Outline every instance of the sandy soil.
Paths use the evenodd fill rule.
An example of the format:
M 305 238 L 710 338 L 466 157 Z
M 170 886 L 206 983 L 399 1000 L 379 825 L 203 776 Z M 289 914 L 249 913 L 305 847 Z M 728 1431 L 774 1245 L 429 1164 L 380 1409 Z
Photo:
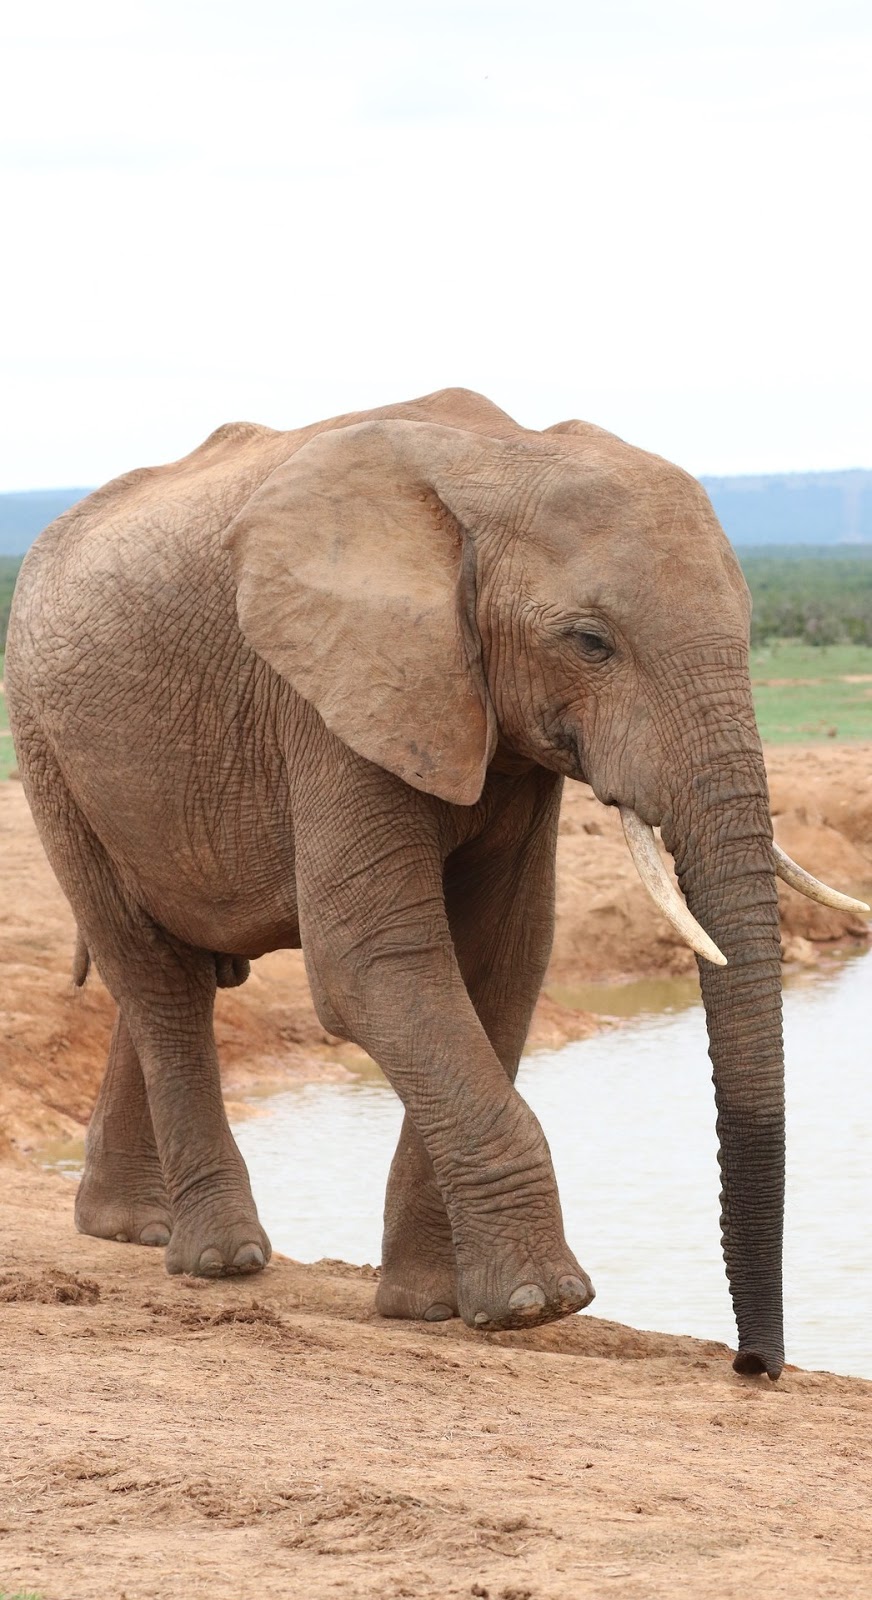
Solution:
M 0 1279 L 0 1590 L 33 1589 L 47 1600 L 262 1599 L 267 1596 L 489 1597 L 493 1600 L 569 1600 L 577 1595 L 642 1600 L 685 1594 L 701 1600 L 868 1596 L 872 1582 L 872 1383 L 788 1370 L 778 1385 L 735 1378 L 722 1346 L 631 1330 L 587 1316 L 527 1334 L 476 1336 L 457 1324 L 386 1324 L 372 1313 L 373 1269 L 274 1261 L 257 1283 L 207 1283 L 165 1277 L 160 1252 L 82 1239 L 73 1234 L 66 1180 L 22 1169 L 0 1197 L 4 1256 Z
M 217 1283 L 166 1277 L 161 1252 L 99 1242 L 74 1234 L 70 1181 L 38 1170 L 25 1153 L 46 1136 L 82 1129 L 101 1072 L 112 1008 L 97 981 L 78 995 L 69 984 L 72 921 L 47 869 L 18 784 L 0 785 L 0 946 L 5 980 L 0 1017 L 0 1117 L 8 1132 L 0 1195 L 0 1594 L 25 1589 L 50 1600 L 263 1599 L 267 1596 L 471 1597 L 487 1600 L 556 1600 L 613 1595 L 619 1600 L 862 1597 L 872 1592 L 872 1383 L 788 1369 L 779 1385 L 735 1378 L 723 1346 L 623 1328 L 588 1315 L 529 1334 L 474 1335 L 460 1325 L 387 1324 L 372 1312 L 374 1268 L 275 1259 L 257 1281 Z M 577 788 L 570 789 L 562 823 L 558 941 L 533 1039 L 549 1043 L 594 1025 L 558 999 L 586 979 L 684 972 L 691 963 L 644 899 L 611 816 Z M 846 888 L 872 890 L 872 748 L 774 751 L 770 766 L 778 839 L 805 864 Z M 229 1094 L 291 1074 L 344 1074 L 354 1058 L 329 1042 L 312 1014 L 298 955 L 267 957 L 243 989 L 219 996 L 219 1034 Z M 784 896 L 786 954 L 804 962 L 862 932 L 860 925 Z

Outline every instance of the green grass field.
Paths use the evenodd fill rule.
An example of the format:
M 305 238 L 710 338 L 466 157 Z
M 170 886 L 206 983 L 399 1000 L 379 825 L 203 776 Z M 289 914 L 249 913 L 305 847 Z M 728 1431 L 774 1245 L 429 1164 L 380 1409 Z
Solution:
M 857 645 L 812 646 L 793 640 L 775 639 L 752 651 L 751 671 L 756 713 L 762 739 L 776 743 L 807 743 L 828 741 L 872 740 L 872 647 Z

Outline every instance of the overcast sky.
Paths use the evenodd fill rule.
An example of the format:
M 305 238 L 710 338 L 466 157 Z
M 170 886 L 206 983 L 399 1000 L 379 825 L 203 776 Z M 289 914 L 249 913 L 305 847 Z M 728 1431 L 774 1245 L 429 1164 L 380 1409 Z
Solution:
M 872 6 L 859 0 L 353 0 L 30 0 L 3 8 L 0 29 L 0 175 L 2 350 L 0 489 L 97 483 L 127 468 L 184 454 L 221 421 L 242 417 L 284 427 L 457 384 L 477 388 L 534 428 L 574 414 L 597 422 L 702 474 L 872 465 L 869 172 L 872 153 Z

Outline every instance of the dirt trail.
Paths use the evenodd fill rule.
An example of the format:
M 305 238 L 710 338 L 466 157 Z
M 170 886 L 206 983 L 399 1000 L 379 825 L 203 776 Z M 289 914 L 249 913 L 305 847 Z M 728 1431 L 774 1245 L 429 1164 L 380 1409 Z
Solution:
M 372 1312 L 375 1270 L 326 1262 L 307 1267 L 279 1258 L 256 1281 L 215 1283 L 166 1277 L 161 1252 L 99 1242 L 74 1234 L 70 1181 L 37 1170 L 24 1155 L 41 1138 L 82 1129 L 102 1070 L 112 1008 L 98 981 L 80 995 L 69 986 L 72 921 L 44 860 L 18 784 L 0 785 L 0 949 L 5 977 L 0 1018 L 0 1123 L 9 1134 L 0 1190 L 0 1592 L 34 1591 L 46 1600 L 167 1600 L 264 1600 L 268 1596 L 555 1600 L 612 1595 L 621 1600 L 865 1599 L 872 1589 L 872 1383 L 788 1369 L 778 1385 L 735 1378 L 722 1346 L 629 1329 L 586 1315 L 534 1333 L 481 1336 L 451 1324 L 387 1324 Z M 578 787 L 570 787 L 561 827 L 558 931 L 549 984 L 563 995 L 581 980 L 688 971 L 692 961 L 649 906 L 629 864 L 616 821 Z M 769 765 L 778 836 L 790 853 L 844 888 L 872 889 L 872 748 L 774 752 Z M 268 1079 L 345 1073 L 354 1056 L 330 1043 L 312 1014 L 299 955 L 287 952 L 258 963 L 246 987 L 219 996 L 219 1038 L 230 1095 Z M 791 960 L 812 960 L 833 941 L 862 936 L 861 926 L 785 894 L 785 945 Z M 549 994 L 538 1011 L 533 1038 L 550 1043 L 594 1025 Z
M 372 1313 L 373 1271 L 328 1262 L 305 1268 L 280 1258 L 255 1282 L 232 1284 L 167 1279 L 160 1252 L 78 1238 L 70 1224 L 69 1183 L 31 1171 L 18 1172 L 0 1201 L 5 1261 L 0 1276 L 0 1590 L 33 1589 L 47 1600 L 167 1600 L 263 1600 L 267 1596 L 489 1597 L 493 1600 L 574 1600 L 575 1596 L 712 1600 L 869 1596 L 872 1573 L 872 1383 L 789 1370 L 778 1385 L 737 1379 L 719 1345 L 630 1330 L 586 1316 L 530 1334 L 475 1336 L 460 1325 L 386 1324 Z

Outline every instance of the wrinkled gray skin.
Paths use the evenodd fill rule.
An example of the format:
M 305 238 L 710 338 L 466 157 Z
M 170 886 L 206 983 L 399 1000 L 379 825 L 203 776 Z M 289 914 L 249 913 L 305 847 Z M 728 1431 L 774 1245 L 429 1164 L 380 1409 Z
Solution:
M 7 686 L 23 781 L 44 843 L 87 945 L 119 1007 L 107 1072 L 90 1128 L 76 1222 L 84 1233 L 165 1245 L 170 1272 L 256 1271 L 270 1253 L 222 1104 L 211 1018 L 216 984 L 242 981 L 250 957 L 301 943 L 320 1020 L 372 1053 L 403 1100 L 407 1113 L 388 1185 L 379 1309 L 388 1316 L 440 1318 L 456 1313 L 483 1329 L 532 1325 L 583 1307 L 593 1289 L 566 1243 L 547 1143 L 512 1083 L 552 942 L 556 825 L 563 776 L 586 780 L 602 802 L 629 806 L 662 831 L 691 910 L 729 959 L 725 970 L 700 963 L 718 1108 L 724 1253 L 739 1330 L 738 1371 L 780 1373 L 783 1359 L 780 1274 L 784 1139 L 778 919 L 767 788 L 748 679 L 749 594 L 702 487 L 677 468 L 583 423 L 527 432 L 480 396 L 453 391 L 289 434 L 240 424 L 222 429 L 184 461 L 117 480 L 51 525 L 21 569 L 9 637 Z

